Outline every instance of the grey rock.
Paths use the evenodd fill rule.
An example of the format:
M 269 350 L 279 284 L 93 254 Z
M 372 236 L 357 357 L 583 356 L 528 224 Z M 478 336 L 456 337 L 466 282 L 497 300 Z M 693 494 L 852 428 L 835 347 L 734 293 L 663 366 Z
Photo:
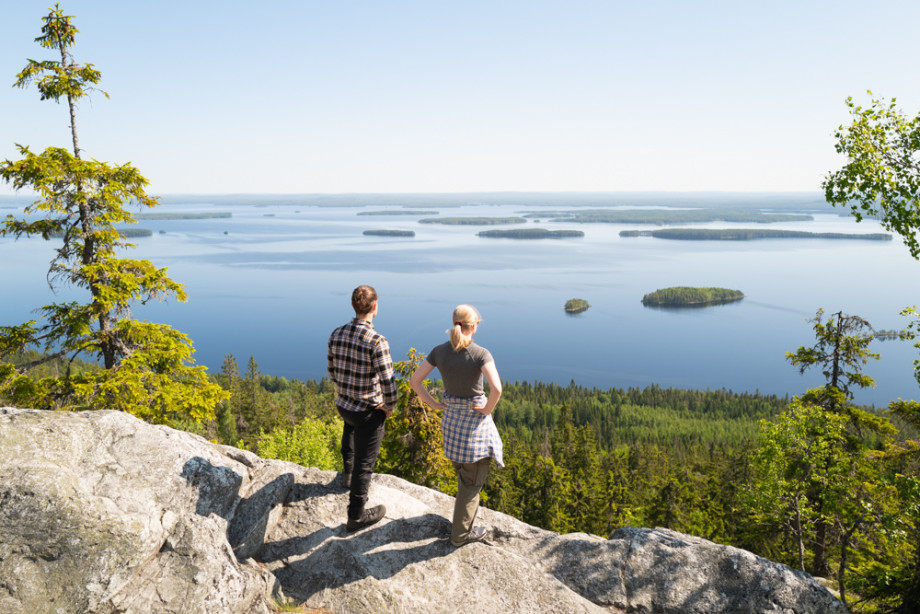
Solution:
M 278 581 L 254 562 L 238 562 L 227 539 L 228 523 L 239 503 L 241 489 L 251 484 L 253 470 L 200 438 L 163 427 L 152 426 L 123 413 L 103 411 L 78 413 L 0 409 L 0 611 L 5 613 L 72 612 L 269 612 L 268 601 Z M 252 455 L 251 462 L 256 467 L 262 461 Z
M 448 540 L 454 498 L 391 476 L 374 475 L 369 504 L 385 503 L 388 514 L 380 523 L 354 533 L 344 531 L 348 493 L 338 486 L 336 473 L 258 457 L 247 452 L 210 443 L 197 436 L 147 424 L 124 413 L 103 411 L 70 413 L 0 408 L 0 613 L 226 613 L 271 612 L 271 601 L 292 598 L 332 612 L 452 612 L 469 609 L 498 612 L 583 612 L 844 614 L 843 605 L 808 575 L 737 549 L 663 529 L 621 528 L 608 539 L 582 534 L 561 535 L 532 527 L 506 515 L 482 508 L 476 523 L 489 529 L 486 540 L 455 549 Z

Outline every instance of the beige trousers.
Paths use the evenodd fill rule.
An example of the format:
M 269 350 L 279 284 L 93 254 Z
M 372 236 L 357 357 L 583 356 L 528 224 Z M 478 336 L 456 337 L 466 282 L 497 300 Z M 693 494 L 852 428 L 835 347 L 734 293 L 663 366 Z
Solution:
M 473 527 L 480 500 L 479 494 L 485 482 L 489 472 L 492 458 L 487 457 L 473 463 L 452 463 L 457 472 L 458 485 L 453 518 L 451 541 L 453 545 L 462 545 L 469 535 Z

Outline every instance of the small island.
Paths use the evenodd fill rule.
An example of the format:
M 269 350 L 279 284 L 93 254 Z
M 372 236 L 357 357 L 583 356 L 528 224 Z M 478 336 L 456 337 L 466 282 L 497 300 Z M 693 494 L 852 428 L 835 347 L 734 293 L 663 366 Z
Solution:
M 495 238 L 530 239 L 548 239 L 577 238 L 584 237 L 584 232 L 572 230 L 560 230 L 552 231 L 541 228 L 528 228 L 524 229 L 502 230 L 491 230 L 481 231 L 476 234 L 480 237 Z
M 591 306 L 586 300 L 579 298 L 574 298 L 569 300 L 565 304 L 565 310 L 567 313 L 574 314 L 580 313 L 585 311 Z
M 365 230 L 362 234 L 369 236 L 405 237 L 414 237 L 416 232 L 409 230 L 392 230 L 380 229 L 378 230 Z
M 744 295 L 741 291 L 714 287 L 670 287 L 647 294 L 642 298 L 642 305 L 656 307 L 697 307 L 729 303 L 743 299 Z

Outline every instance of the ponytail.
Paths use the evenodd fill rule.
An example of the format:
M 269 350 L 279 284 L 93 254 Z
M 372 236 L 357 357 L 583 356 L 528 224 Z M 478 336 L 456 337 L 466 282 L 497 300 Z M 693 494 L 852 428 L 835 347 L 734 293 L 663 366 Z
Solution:
M 451 345 L 455 352 L 459 352 L 468 346 L 472 343 L 472 333 L 474 325 L 480 321 L 480 317 L 478 312 L 474 307 L 465 304 L 457 306 L 453 313 L 453 325 L 449 331 Z

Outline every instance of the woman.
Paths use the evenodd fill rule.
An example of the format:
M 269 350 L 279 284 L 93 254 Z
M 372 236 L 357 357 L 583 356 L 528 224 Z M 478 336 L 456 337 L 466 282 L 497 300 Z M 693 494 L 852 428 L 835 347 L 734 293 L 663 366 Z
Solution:
M 479 504 L 479 494 L 488 475 L 492 458 L 503 467 L 502 443 L 491 415 L 502 393 L 501 382 L 490 351 L 472 342 L 480 320 L 479 313 L 471 305 L 460 305 L 453 311 L 453 327 L 449 330 L 451 340 L 435 347 L 421 363 L 409 379 L 411 387 L 425 404 L 443 412 L 441 425 L 445 452 L 457 472 L 458 487 L 452 525 L 451 542 L 455 547 L 483 539 L 486 532 L 482 527 L 473 528 Z M 444 384 L 443 402 L 435 401 L 422 382 L 434 368 L 438 369 Z M 489 385 L 489 396 L 484 395 L 483 376 Z

